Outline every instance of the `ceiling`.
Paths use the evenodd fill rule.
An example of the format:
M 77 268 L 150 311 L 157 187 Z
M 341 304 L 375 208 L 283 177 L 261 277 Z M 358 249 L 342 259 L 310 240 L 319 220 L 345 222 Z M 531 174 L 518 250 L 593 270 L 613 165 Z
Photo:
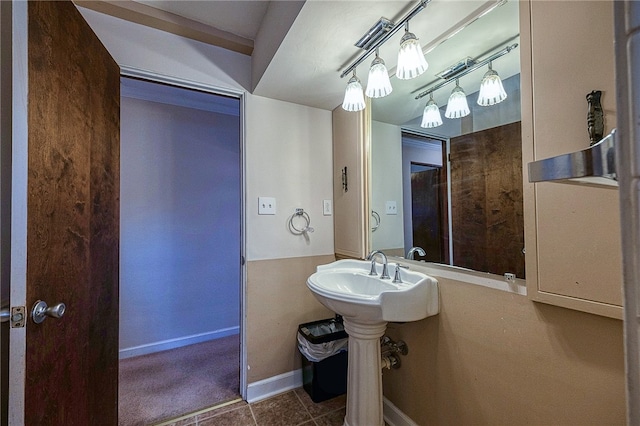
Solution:
M 419 1 L 346 0 L 268 1 L 185 1 L 145 0 L 136 2 L 186 18 L 185 22 L 191 22 L 253 41 L 254 85 L 252 92 L 257 95 L 329 110 L 341 105 L 348 76 L 340 79 L 341 71 L 348 67 L 363 51 L 353 45 L 382 17 L 398 23 Z M 416 100 L 415 95 L 431 83 L 441 81 L 436 74 L 465 57 L 482 59 L 509 44 L 519 42 L 518 0 L 431 0 L 425 9 L 410 21 L 410 30 L 419 38 L 429 64 L 428 71 L 414 80 L 402 81 L 394 77 L 398 45 L 403 33 L 402 28 L 380 48 L 380 55 L 385 61 L 392 77 L 393 93 L 388 97 L 372 100 L 375 120 L 400 125 L 421 114 L 428 98 Z M 496 60 L 493 65 L 503 79 L 519 73 L 519 49 Z M 486 66 L 459 81 L 468 94 L 477 91 Z M 440 107 L 445 105 L 453 84 L 434 92 L 434 98 Z M 365 86 L 369 66 L 373 58 L 372 54 L 357 69 L 357 73 Z M 279 19 L 282 8 L 295 3 L 299 5 L 292 19 Z M 256 59 L 264 57 L 270 47 L 264 65 L 256 65 Z M 479 20 L 475 18 L 494 8 Z M 270 37 L 273 32 L 280 32 L 280 36 Z

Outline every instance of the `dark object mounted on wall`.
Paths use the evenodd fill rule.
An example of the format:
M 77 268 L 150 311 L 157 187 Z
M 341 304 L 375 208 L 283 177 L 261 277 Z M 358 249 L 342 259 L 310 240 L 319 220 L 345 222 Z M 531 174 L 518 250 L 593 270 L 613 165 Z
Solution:
M 342 170 L 342 185 L 344 192 L 348 192 L 348 180 L 347 167 L 345 166 Z
M 588 103 L 587 124 L 589 137 L 591 146 L 602 140 L 604 133 L 604 120 L 603 109 L 601 103 L 602 92 L 599 90 L 593 90 L 586 97 Z
M 618 185 L 617 180 L 615 158 L 615 129 L 608 135 L 604 137 L 604 116 L 601 101 L 602 92 L 598 90 L 593 90 L 586 97 L 588 104 L 587 125 L 590 141 L 590 147 L 584 150 L 528 163 L 529 177 L 530 183 L 551 181 L 574 184 L 581 184 L 616 188 Z

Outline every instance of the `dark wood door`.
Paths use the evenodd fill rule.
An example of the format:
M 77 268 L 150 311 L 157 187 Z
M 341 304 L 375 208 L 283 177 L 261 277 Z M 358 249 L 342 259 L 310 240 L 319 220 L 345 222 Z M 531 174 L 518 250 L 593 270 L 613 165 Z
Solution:
M 443 220 L 442 215 L 447 213 L 443 209 L 443 203 L 441 199 L 441 167 L 425 167 L 424 170 L 411 172 L 411 189 L 413 236 L 413 245 L 423 248 L 426 252 L 426 256 L 415 255 L 415 259 L 441 263 L 445 261 L 445 241 L 443 237 L 446 230 L 442 229 Z
M 67 308 L 62 319 L 48 318 L 40 324 L 29 321 L 27 326 L 25 410 L 25 424 L 33 425 L 117 425 L 119 211 L 119 68 L 70 1 L 34 1 L 28 3 L 28 129 L 27 298 L 28 310 L 39 298 L 51 306 L 63 301 Z
M 507 272 L 516 274 L 517 278 L 525 278 L 524 253 L 524 239 L 521 128 L 520 122 L 510 124 L 450 139 L 452 234 L 453 244 L 453 265 L 501 275 Z

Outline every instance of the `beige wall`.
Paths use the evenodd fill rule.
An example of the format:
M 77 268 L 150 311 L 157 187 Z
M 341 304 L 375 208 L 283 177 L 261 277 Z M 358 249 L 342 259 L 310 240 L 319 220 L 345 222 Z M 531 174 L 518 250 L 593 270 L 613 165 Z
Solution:
M 334 313 L 323 307 L 314 297 L 306 285 L 306 280 L 315 270 L 317 265 L 330 263 L 336 259 L 333 255 L 325 255 L 271 260 L 251 261 L 247 263 L 247 328 L 248 384 L 301 368 L 301 359 L 295 343 L 298 324 L 333 317 Z
M 622 258 L 620 234 L 619 191 L 614 188 L 581 187 L 571 185 L 543 182 L 534 184 L 528 183 L 528 162 L 585 149 L 590 145 L 586 119 L 587 107 L 586 95 L 593 90 L 601 90 L 606 136 L 616 125 L 616 102 L 614 72 L 613 26 L 613 1 L 524 1 L 520 3 L 521 25 L 522 108 L 524 192 L 527 283 L 530 296 L 536 300 L 617 318 L 622 318 Z
M 385 370 L 383 375 L 384 395 L 419 425 L 526 425 L 612 425 L 625 423 L 625 402 L 622 321 L 529 301 L 526 297 L 487 288 L 439 278 L 441 311 L 439 315 L 414 323 L 390 324 L 386 333 L 392 338 L 407 341 L 410 353 L 403 358 L 400 370 Z
M 249 261 L 334 254 L 334 215 L 323 215 L 323 200 L 333 199 L 332 152 L 332 119 L 330 111 L 318 109 L 252 95 L 246 95 L 246 144 L 245 148 L 246 200 L 246 256 Z M 309 214 L 311 225 L 315 231 L 306 237 L 289 232 L 287 225 L 296 208 L 302 208 Z M 276 215 L 258 215 L 258 197 L 276 197 Z M 302 227 L 301 219 L 297 219 L 294 225 Z

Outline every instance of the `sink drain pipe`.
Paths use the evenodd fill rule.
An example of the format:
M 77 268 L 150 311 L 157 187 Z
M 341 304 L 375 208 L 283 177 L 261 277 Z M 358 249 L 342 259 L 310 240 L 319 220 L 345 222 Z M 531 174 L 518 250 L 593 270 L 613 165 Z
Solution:
M 394 341 L 386 335 L 381 338 L 381 368 L 394 369 L 399 369 L 401 365 L 400 355 L 408 355 L 408 345 L 403 341 Z

